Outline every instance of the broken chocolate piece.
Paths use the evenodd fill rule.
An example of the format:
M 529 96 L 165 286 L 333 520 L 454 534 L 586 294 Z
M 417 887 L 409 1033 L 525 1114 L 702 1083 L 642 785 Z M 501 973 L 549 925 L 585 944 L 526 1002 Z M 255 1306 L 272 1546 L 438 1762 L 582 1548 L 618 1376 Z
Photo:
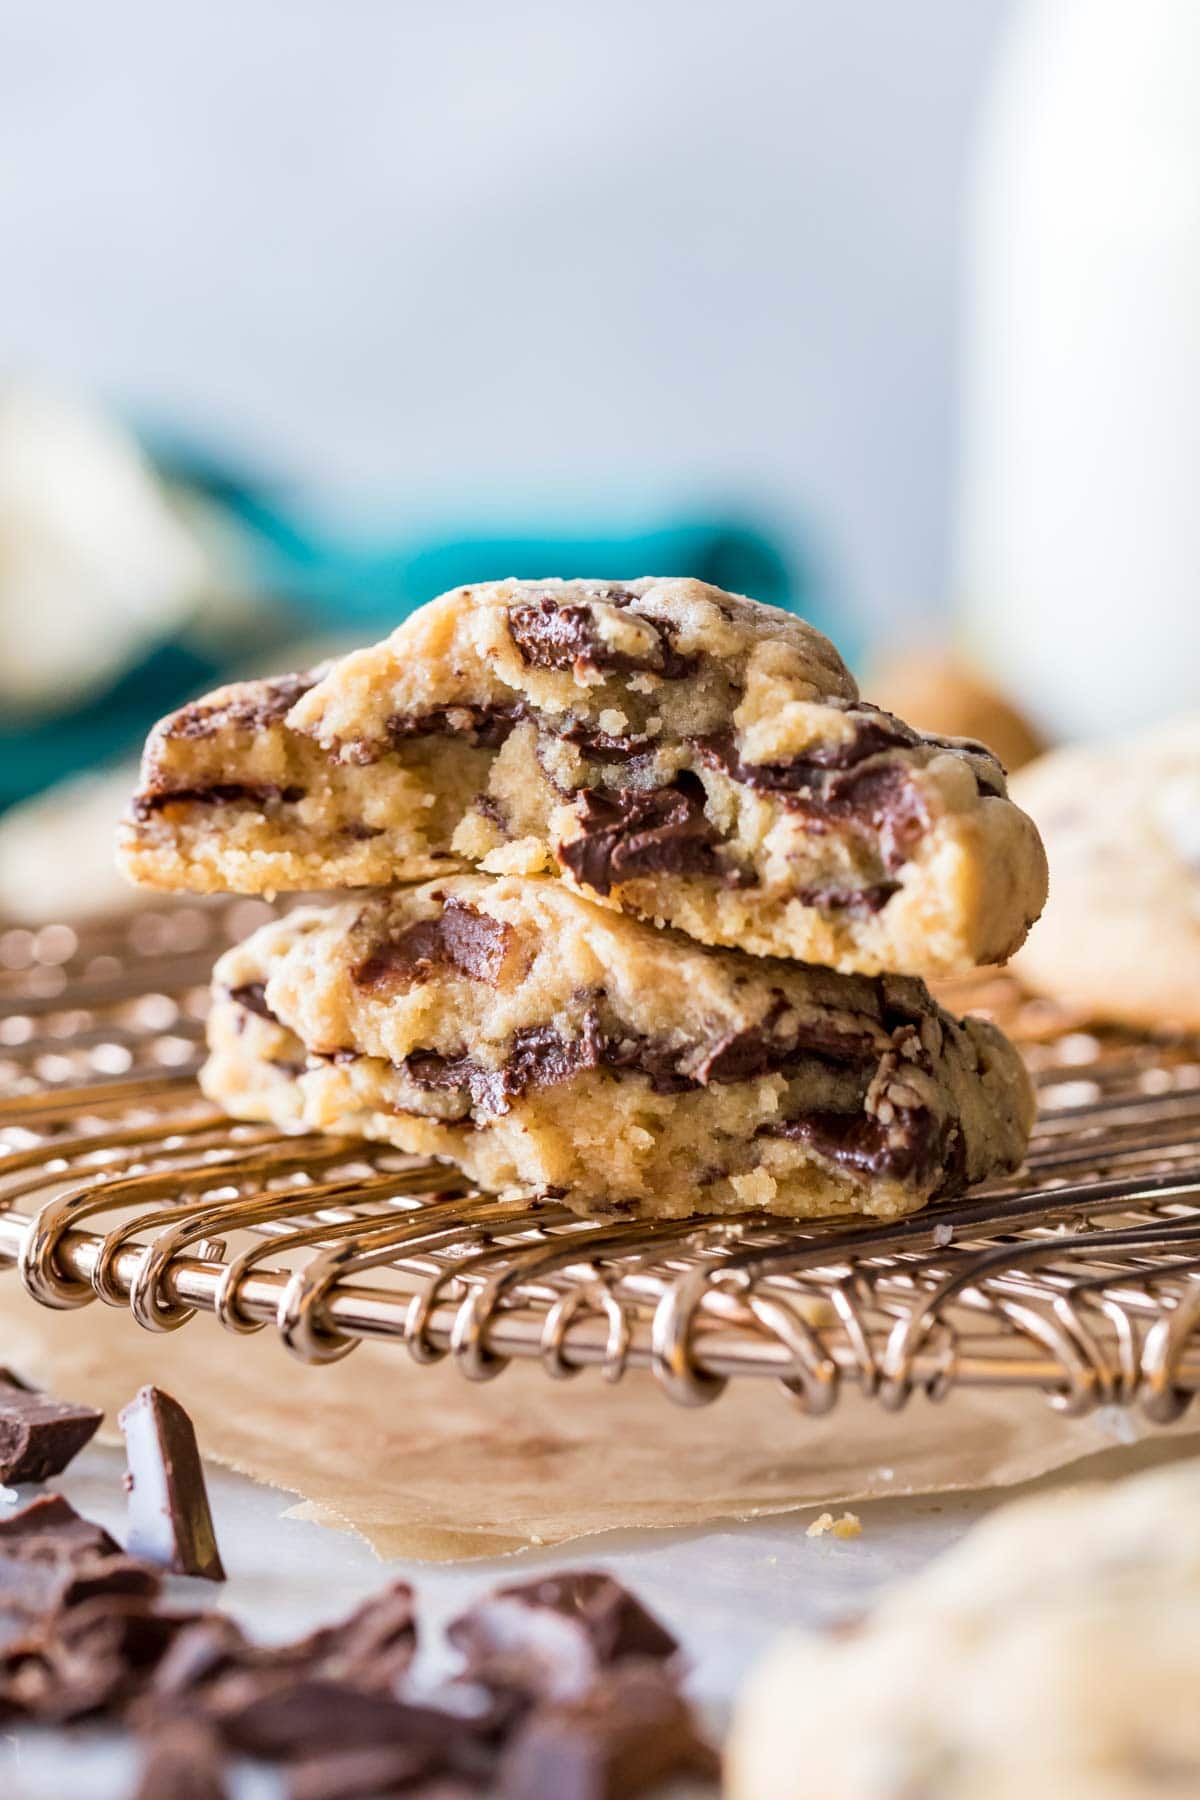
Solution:
M 575 812 L 582 826 L 581 834 L 556 848 L 559 860 L 584 885 L 603 895 L 609 895 L 613 886 L 652 874 L 713 875 L 722 873 L 716 846 L 718 834 L 705 815 L 703 785 L 697 776 L 685 771 L 670 786 L 652 790 L 587 788 L 579 791 Z
M 352 980 L 361 987 L 383 986 L 392 981 L 420 982 L 437 966 L 450 966 L 471 979 L 495 985 L 515 936 L 512 928 L 469 904 L 449 898 L 439 916 L 412 924 L 396 937 L 378 945 L 352 972 Z
M 18 1511 L 0 1518 L 0 1557 L 51 1559 L 117 1555 L 121 1548 L 103 1527 L 80 1516 L 62 1494 L 40 1495 Z
M 96 1555 L 88 1551 L 78 1556 L 0 1556 L 0 1639 L 7 1628 L 22 1628 L 25 1623 L 104 1595 L 153 1601 L 160 1593 L 161 1579 L 157 1571 L 138 1560 L 120 1555 Z
M 407 1671 L 416 1653 L 417 1639 L 413 1593 L 408 1583 L 397 1582 L 367 1600 L 341 1623 L 324 1627 L 292 1647 L 294 1654 L 308 1662 L 314 1673 L 326 1679 L 344 1681 L 362 1689 L 390 1691 L 399 1677 Z
M 689 1706 L 657 1664 L 633 1661 L 604 1672 L 587 1691 L 569 1698 L 545 1702 L 532 1712 L 501 1759 L 497 1790 L 504 1800 L 624 1800 L 672 1776 L 694 1771 L 710 1777 L 717 1773 L 717 1758 L 698 1733 Z
M 226 1742 L 243 1753 L 268 1760 L 297 1760 L 344 1750 L 349 1744 L 361 1748 L 398 1744 L 413 1751 L 414 1775 L 444 1767 L 461 1724 L 450 1716 L 404 1702 L 389 1694 L 364 1691 L 347 1683 L 305 1675 L 283 1684 L 249 1675 L 241 1678 L 238 1703 L 233 1703 L 234 1683 L 214 1719 Z
M 96 1432 L 104 1414 L 89 1406 L 55 1400 L 0 1371 L 0 1483 L 40 1482 L 60 1474 Z
M 25 1714 L 50 1722 L 65 1723 L 123 1709 L 141 1694 L 172 1639 L 197 1615 L 157 1612 L 141 1598 L 103 1595 L 69 1609 L 50 1622 L 41 1651 L 26 1658 L 11 1687 Z
M 423 1779 L 430 1771 L 429 1751 L 410 1745 L 400 1744 L 343 1750 L 303 1762 L 290 1773 L 285 1790 L 288 1800 L 377 1800 L 403 1792 L 413 1793 L 413 1800 L 473 1800 L 480 1790 L 473 1785 L 436 1779 L 432 1784 Z
M 125 1437 L 129 1472 L 129 1551 L 174 1572 L 214 1580 L 226 1579 L 215 1538 L 202 1466 L 192 1421 L 178 1402 L 157 1387 L 146 1386 L 118 1416 Z
M 220 1741 L 205 1723 L 196 1718 L 180 1717 L 159 1723 L 147 1738 L 144 1758 L 133 1800 L 226 1800 L 225 1761 Z
M 630 1658 L 668 1660 L 678 1652 L 678 1642 L 638 1600 L 610 1576 L 602 1572 L 584 1571 L 506 1587 L 489 1594 L 448 1626 L 447 1639 L 465 1655 L 468 1674 L 489 1684 L 553 1699 L 581 1693 L 599 1671 Z

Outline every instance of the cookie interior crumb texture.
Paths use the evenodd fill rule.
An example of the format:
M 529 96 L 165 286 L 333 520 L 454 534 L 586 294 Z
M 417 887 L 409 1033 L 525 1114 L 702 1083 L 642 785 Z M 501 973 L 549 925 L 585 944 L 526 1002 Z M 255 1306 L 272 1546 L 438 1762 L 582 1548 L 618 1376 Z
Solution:
M 225 955 L 215 970 L 205 1090 L 236 1116 L 366 1136 L 453 1161 L 486 1190 L 549 1193 L 582 1212 L 627 1211 L 664 1218 L 758 1208 L 794 1217 L 853 1211 L 891 1218 L 1021 1161 L 1033 1115 L 1032 1091 L 1017 1052 L 988 1022 L 952 1019 L 913 977 L 860 977 L 698 946 L 677 932 L 651 930 L 542 877 L 464 875 L 288 914 Z
M 853 971 L 943 975 L 1006 957 L 1019 945 L 1046 898 L 1045 857 L 1034 825 L 1007 797 L 1004 769 L 982 745 L 922 734 L 859 699 L 852 679 L 828 640 L 793 615 L 689 580 L 646 579 L 629 582 L 512 580 L 458 590 L 420 609 L 387 640 L 310 674 L 225 688 L 162 721 L 151 736 L 119 853 L 134 880 L 166 890 L 261 892 L 385 885 L 475 866 L 492 874 L 549 874 L 601 904 L 687 933 L 696 940 Z

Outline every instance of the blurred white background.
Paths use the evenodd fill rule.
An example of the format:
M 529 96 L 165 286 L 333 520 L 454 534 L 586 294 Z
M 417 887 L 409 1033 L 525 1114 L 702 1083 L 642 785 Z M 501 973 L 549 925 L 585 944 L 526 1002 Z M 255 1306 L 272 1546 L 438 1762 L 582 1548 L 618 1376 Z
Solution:
M 948 592 L 965 152 L 1008 0 L 741 0 L 608 0 L 602 5 L 472 0 L 214 0 L 181 8 L 152 0 L 2 0 L 0 17 L 0 356 L 244 452 L 268 469 L 421 507 L 523 504 L 598 514 L 609 499 L 663 504 L 709 492 L 760 502 L 768 515 L 805 519 L 843 589 L 881 623 L 929 612 Z

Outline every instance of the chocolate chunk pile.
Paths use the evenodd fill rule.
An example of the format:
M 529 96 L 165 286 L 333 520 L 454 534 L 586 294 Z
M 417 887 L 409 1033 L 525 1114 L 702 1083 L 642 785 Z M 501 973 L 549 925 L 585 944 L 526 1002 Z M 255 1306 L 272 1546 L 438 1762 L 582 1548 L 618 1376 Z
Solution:
M 714 1760 L 680 1691 L 677 1640 L 630 1594 L 604 1572 L 575 1572 L 506 1587 L 483 1598 L 451 1624 L 447 1634 L 462 1667 L 432 1691 L 412 1679 L 418 1639 L 413 1592 L 406 1583 L 392 1583 L 343 1619 L 284 1645 L 259 1645 L 225 1612 L 163 1601 L 163 1570 L 181 1570 L 223 1580 L 191 1421 L 171 1397 L 147 1387 L 120 1416 L 131 1464 L 129 1549 L 51 1492 L 0 1518 L 0 1722 L 68 1726 L 106 1721 L 136 1734 L 143 1747 L 137 1800 L 222 1800 L 232 1762 L 243 1757 L 279 1769 L 291 1800 L 358 1800 L 394 1794 L 437 1800 L 496 1794 L 508 1800 L 620 1800 L 680 1772 L 714 1773 Z M 10 1376 L 0 1390 L 0 1442 L 13 1441 L 12 1465 L 62 1468 L 73 1451 L 51 1453 L 69 1437 L 20 1436 L 12 1420 L 73 1420 L 77 1448 L 98 1426 L 100 1415 L 39 1396 Z

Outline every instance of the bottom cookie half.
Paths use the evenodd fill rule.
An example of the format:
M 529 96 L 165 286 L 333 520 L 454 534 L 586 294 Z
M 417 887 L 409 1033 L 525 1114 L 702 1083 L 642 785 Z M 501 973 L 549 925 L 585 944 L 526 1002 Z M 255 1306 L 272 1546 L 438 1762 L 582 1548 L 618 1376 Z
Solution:
M 356 1134 L 452 1162 L 483 1189 L 553 1195 L 578 1212 L 672 1218 L 760 1209 L 795 1218 L 850 1212 L 893 1218 L 1020 1163 L 1033 1117 L 1032 1092 L 1016 1050 L 986 1021 L 951 1019 L 916 980 L 874 981 L 693 946 L 669 933 L 622 919 L 566 892 L 559 883 L 462 877 L 338 908 L 293 913 L 228 954 L 217 967 L 204 1090 L 235 1116 L 296 1128 Z

